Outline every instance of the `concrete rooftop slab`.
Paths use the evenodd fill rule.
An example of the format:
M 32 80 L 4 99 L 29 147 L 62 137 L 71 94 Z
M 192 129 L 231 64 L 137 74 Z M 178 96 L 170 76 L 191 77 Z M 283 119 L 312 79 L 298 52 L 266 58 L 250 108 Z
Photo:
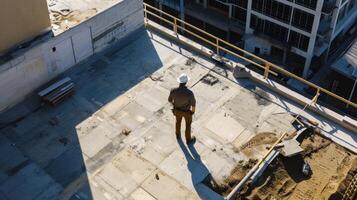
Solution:
M 50 14 L 50 18 L 52 25 L 52 30 L 56 35 L 68 29 L 77 25 L 83 21 L 91 17 L 117 3 L 119 3 L 124 0 L 108 0 L 104 1 L 100 0 L 78 0 L 74 1 L 68 0 L 47 0 L 47 2 Z
M 352 149 L 357 149 L 357 136 L 317 115 L 306 111 L 301 112 L 301 107 L 272 92 L 250 80 L 235 80 L 230 72 L 222 70 L 212 62 L 177 45 L 150 31 L 142 31 L 141 36 L 126 46 L 100 55 L 96 55 L 67 72 L 64 76 L 70 76 L 76 84 L 75 95 L 56 107 L 43 106 L 17 123 L 0 130 L 0 163 L 7 163 L 0 166 L 0 194 L 7 199 L 15 199 L 23 194 L 33 198 L 37 197 L 54 199 L 69 198 L 74 195 L 81 199 L 218 199 L 222 198 L 201 183 L 209 173 L 218 182 L 224 181 L 238 162 L 261 157 L 267 151 L 264 143 L 244 149 L 249 141 L 257 137 L 261 133 L 270 133 L 277 137 L 287 130 L 296 130 L 289 121 L 293 119 L 289 113 L 301 113 L 305 117 L 320 122 L 320 128 L 327 136 L 338 139 Z M 174 117 L 167 99 L 170 89 L 177 86 L 176 77 L 185 72 L 191 76 L 190 86 L 197 98 L 197 112 L 193 120 L 193 133 L 197 138 L 195 145 L 187 146 L 181 141 L 177 141 L 174 132 Z M 208 74 L 219 79 L 218 83 L 211 86 L 201 80 Z M 197 61 L 187 66 L 186 62 L 191 56 Z M 13 155 L 11 162 L 6 162 L 8 155 Z M 47 189 L 49 193 L 41 193 Z

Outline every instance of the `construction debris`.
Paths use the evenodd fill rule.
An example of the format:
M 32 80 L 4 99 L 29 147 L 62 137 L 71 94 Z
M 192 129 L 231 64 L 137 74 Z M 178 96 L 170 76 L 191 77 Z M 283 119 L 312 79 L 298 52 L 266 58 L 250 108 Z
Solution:
M 49 103 L 52 105 L 56 105 L 58 104 L 70 96 L 74 94 L 74 84 L 70 78 L 68 77 L 56 82 L 45 89 L 39 92 L 38 95 L 41 97 L 42 101 Z
M 215 54 L 214 54 L 210 57 L 214 60 L 212 61 L 215 61 L 216 64 L 223 64 L 224 62 L 222 56 Z
M 236 79 L 240 79 L 249 78 L 251 76 L 250 71 L 250 70 L 243 66 L 244 65 L 238 64 L 234 67 L 233 74 L 233 75 Z
M 310 165 L 306 162 L 303 164 L 302 173 L 306 176 L 312 175 L 310 174 L 312 173 Z
M 163 75 L 153 76 L 155 75 L 150 75 L 149 77 L 151 80 L 157 82 L 155 81 L 163 82 L 164 80 L 163 79 Z
M 329 141 L 318 134 L 306 134 L 306 131 L 301 137 L 305 138 L 300 145 L 307 152 L 290 157 L 278 156 L 269 166 L 260 177 L 257 183 L 249 187 L 249 190 L 244 191 L 240 194 L 242 199 L 300 199 L 301 196 L 305 199 L 342 199 L 342 196 L 347 190 L 349 184 L 353 178 L 353 173 L 357 172 L 356 167 L 357 157 L 338 145 Z
M 290 139 L 282 142 L 282 147 L 283 148 L 279 149 L 281 154 L 286 157 L 291 157 L 300 153 L 304 151 L 303 150 L 300 146 L 299 142 L 294 139 Z
M 214 76 L 210 74 L 207 74 L 207 75 L 203 77 L 202 82 L 209 85 L 213 86 L 215 84 L 219 82 L 219 80 Z
M 195 58 L 191 57 L 189 57 L 186 61 L 185 65 L 189 66 L 193 64 L 193 63 L 197 63 L 196 62 Z
M 126 136 L 128 136 L 131 132 L 131 130 L 129 129 L 124 129 L 121 131 L 121 135 L 122 134 Z

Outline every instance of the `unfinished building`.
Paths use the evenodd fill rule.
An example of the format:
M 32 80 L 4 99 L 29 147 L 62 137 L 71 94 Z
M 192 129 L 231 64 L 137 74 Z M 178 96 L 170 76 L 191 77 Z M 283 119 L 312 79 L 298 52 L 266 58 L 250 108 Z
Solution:
M 112 0 L 99 5 L 97 0 L 85 1 L 80 8 L 68 3 L 73 1 L 59 0 L 49 4 L 51 10 L 58 9 L 62 12 L 61 16 L 51 16 L 52 24 L 58 33 L 54 37 L 35 41 L 15 58 L 0 66 L 0 153 L 0 199 L 8 200 L 25 199 L 128 199 L 132 200 L 153 199 L 329 199 L 352 199 L 356 196 L 357 124 L 354 115 L 333 110 L 320 102 L 324 96 L 348 105 L 350 111 L 356 111 L 357 105 L 286 71 L 278 66 L 254 55 L 159 10 L 138 0 Z M 167 101 L 170 89 L 177 86 L 176 77 L 185 72 L 191 77 L 188 85 L 196 95 L 197 111 L 193 120 L 193 133 L 198 139 L 193 145 L 187 145 L 175 138 L 173 117 L 170 105 Z M 292 91 L 272 78 L 282 73 L 310 86 L 314 92 L 311 96 Z M 242 64 L 221 56 L 219 52 L 225 52 L 264 69 L 263 75 L 245 68 Z M 215 51 L 182 35 L 182 32 L 191 33 L 193 37 L 215 47 Z M 172 25 L 172 30 L 157 23 L 153 16 Z M 81 19 L 68 17 L 72 12 L 85 13 Z M 62 97 L 59 102 L 49 101 L 53 96 Z M 66 96 L 62 96 L 69 86 L 73 89 Z M 192 29 L 202 32 L 198 36 Z M 92 7 L 86 5 L 96 5 L 96 12 Z
M 321 63 L 326 63 L 327 59 L 333 55 L 346 38 L 350 29 L 354 26 L 357 16 L 355 0 L 346 1 L 308 0 L 229 0 L 144 0 L 148 3 L 186 21 L 236 45 L 244 48 L 248 51 L 277 63 L 284 65 L 291 71 L 299 75 L 307 77 L 318 70 Z

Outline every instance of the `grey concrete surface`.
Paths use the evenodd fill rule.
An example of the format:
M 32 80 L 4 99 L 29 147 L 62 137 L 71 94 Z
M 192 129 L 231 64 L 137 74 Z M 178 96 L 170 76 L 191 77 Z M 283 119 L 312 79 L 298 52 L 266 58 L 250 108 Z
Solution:
M 7 199 L 143 199 L 221 199 L 221 197 L 202 184 L 202 180 L 209 174 L 218 182 L 223 181 L 239 161 L 246 161 L 250 158 L 261 158 L 267 150 L 264 145 L 253 146 L 250 154 L 240 151 L 241 147 L 258 133 L 275 132 L 277 137 L 285 131 L 296 130 L 289 122 L 292 118 L 288 112 L 302 112 L 300 107 L 248 80 L 235 80 L 230 72 L 219 70 L 215 64 L 176 45 L 149 31 L 143 31 L 137 40 L 120 49 L 116 49 L 104 55 L 96 56 L 66 72 L 76 84 L 76 91 L 75 95 L 56 107 L 44 106 L 23 119 L 0 130 L 0 197 Z M 170 89 L 177 86 L 176 77 L 183 72 L 187 73 L 191 78 L 189 85 L 195 94 L 197 101 L 197 111 L 193 120 L 193 133 L 198 139 L 194 145 L 187 146 L 181 141 L 176 140 L 174 132 L 174 119 L 167 99 Z M 305 111 L 301 113 L 305 116 L 321 122 L 322 131 L 331 132 L 331 127 L 346 139 L 350 145 L 357 147 L 356 135 Z M 202 82 L 202 77 L 209 73 L 220 81 L 212 86 Z M 191 65 L 186 65 L 187 57 L 194 57 L 196 62 Z M 266 100 L 259 97 L 265 91 Z M 123 130 L 130 130 L 130 134 L 124 134 Z

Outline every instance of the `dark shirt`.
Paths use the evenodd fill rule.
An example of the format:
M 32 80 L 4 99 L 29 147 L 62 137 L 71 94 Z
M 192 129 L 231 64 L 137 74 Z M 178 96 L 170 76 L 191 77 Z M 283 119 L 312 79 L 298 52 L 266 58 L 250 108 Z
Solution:
M 183 111 L 189 111 L 191 107 L 192 106 L 196 106 L 196 101 L 193 92 L 190 90 L 185 86 L 180 86 L 180 87 L 172 89 L 169 96 L 168 101 L 172 103 L 173 103 L 174 108 Z

